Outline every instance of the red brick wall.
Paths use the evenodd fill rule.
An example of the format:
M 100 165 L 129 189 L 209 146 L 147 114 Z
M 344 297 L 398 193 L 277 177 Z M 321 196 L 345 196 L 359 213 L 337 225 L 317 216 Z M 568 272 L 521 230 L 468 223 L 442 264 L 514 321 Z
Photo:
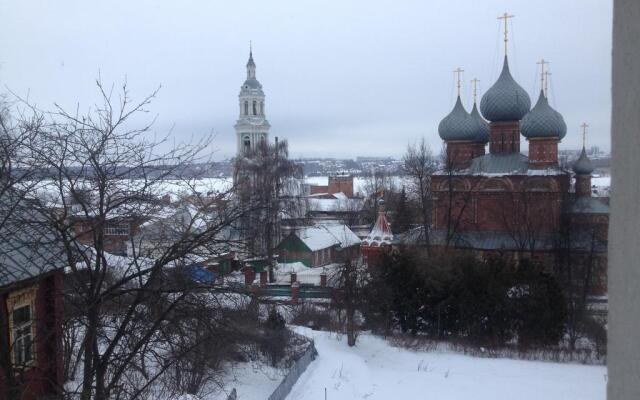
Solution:
M 516 176 L 509 176 L 494 178 L 471 176 L 457 177 L 452 180 L 454 189 L 449 203 L 448 176 L 434 176 L 432 180 L 432 188 L 434 192 L 434 228 L 439 229 L 446 229 L 450 218 L 452 228 L 458 231 L 472 230 L 477 231 L 503 231 L 507 232 L 522 228 L 521 224 L 525 223 L 533 224 L 529 229 L 549 231 L 557 228 L 560 223 L 561 201 L 564 193 L 568 193 L 568 176 L 542 176 L 538 177 Z
M 578 197 L 591 197 L 591 175 L 576 175 L 575 180 L 576 178 L 575 185 L 575 192 Z
M 474 143 L 472 146 L 472 158 L 474 158 L 485 155 L 485 144 L 481 143 Z
M 529 160 L 531 165 L 535 167 L 544 167 L 558 164 L 558 140 L 555 138 L 543 138 L 539 139 L 529 139 Z
M 446 145 L 447 155 L 450 165 L 453 169 L 458 169 L 467 167 L 470 163 L 474 155 L 474 143 L 467 141 L 448 141 Z
M 490 122 L 490 153 L 507 153 L 520 152 L 520 142 L 519 121 L 507 121 L 503 122 Z
M 315 194 L 328 193 L 328 186 L 314 185 L 310 185 L 310 194 Z
M 328 193 L 333 194 L 341 192 L 344 193 L 348 197 L 353 197 L 353 176 L 330 176 L 328 182 Z

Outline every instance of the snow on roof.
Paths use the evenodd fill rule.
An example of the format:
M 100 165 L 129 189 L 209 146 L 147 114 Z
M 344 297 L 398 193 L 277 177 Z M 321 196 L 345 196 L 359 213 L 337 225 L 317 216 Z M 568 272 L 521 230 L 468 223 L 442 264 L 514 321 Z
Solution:
M 338 245 L 343 248 L 359 244 L 361 243 L 360 239 L 345 225 L 335 224 L 337 225 L 318 225 L 305 227 L 293 233 L 312 251 L 316 251 Z
M 474 158 L 468 168 L 457 171 L 453 171 L 455 175 L 470 175 L 494 177 L 509 175 L 546 176 L 566 175 L 568 173 L 557 166 L 538 169 L 539 168 L 530 168 L 529 159 L 525 155 L 518 153 L 509 153 L 505 154 L 488 154 Z M 440 170 L 435 175 L 447 175 L 447 170 Z
M 362 210 L 364 204 L 364 200 L 359 198 L 343 198 L 330 199 L 314 198 L 308 198 L 308 207 L 309 211 L 324 212 L 354 212 Z
M 342 192 L 337 192 L 339 193 L 334 193 L 333 196 L 337 199 L 342 199 L 340 200 L 347 199 L 348 199 L 348 195 L 347 197 L 346 194 Z
M 276 284 L 289 284 L 291 281 L 291 273 L 296 273 L 296 279 L 300 284 L 320 285 L 320 277 L 323 273 L 327 275 L 329 283 L 334 283 L 336 275 L 340 273 L 341 264 L 334 263 L 326 265 L 322 267 L 308 267 L 300 262 L 295 262 L 291 263 L 278 263 L 276 270 Z

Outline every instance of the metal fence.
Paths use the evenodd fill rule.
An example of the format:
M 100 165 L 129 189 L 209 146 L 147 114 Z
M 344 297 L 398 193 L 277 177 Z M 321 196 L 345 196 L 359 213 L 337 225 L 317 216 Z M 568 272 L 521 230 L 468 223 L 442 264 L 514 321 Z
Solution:
M 287 374 L 280 384 L 268 398 L 268 400 L 285 400 L 294 385 L 310 363 L 315 359 L 318 353 L 312 340 L 310 344 L 302 355 L 295 361 Z

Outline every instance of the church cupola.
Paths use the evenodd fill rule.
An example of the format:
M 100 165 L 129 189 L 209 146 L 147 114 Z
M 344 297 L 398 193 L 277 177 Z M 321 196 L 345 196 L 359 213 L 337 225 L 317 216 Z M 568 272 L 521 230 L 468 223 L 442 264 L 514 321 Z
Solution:
M 502 71 L 499 77 L 492 87 L 482 96 L 480 107 L 483 116 L 492 122 L 504 122 L 519 121 L 530 110 L 531 102 L 528 93 L 516 82 L 510 73 L 507 56 L 505 56 Z
M 248 61 L 246 65 L 247 78 L 241 87 L 239 97 L 239 117 L 235 125 L 237 140 L 237 156 L 245 156 L 249 155 L 253 152 L 263 143 L 268 142 L 268 137 L 270 125 L 265 116 L 265 96 L 262 86 L 256 77 L 256 66 L 251 47 Z
M 386 217 L 386 213 L 384 205 L 384 200 L 380 199 L 378 202 L 378 215 L 375 223 L 372 229 L 365 239 L 362 240 L 361 246 L 361 250 L 366 265 L 371 266 L 377 265 L 382 259 L 383 254 L 391 249 L 394 237 L 389 223 Z
M 458 96 L 454 107 L 450 113 L 441 120 L 438 127 L 439 136 L 446 142 L 457 141 L 473 141 L 476 137 L 476 133 L 477 127 L 476 122 L 466 110 L 462 104 L 460 96 Z
M 473 142 L 473 151 L 472 158 L 484 155 L 485 153 L 485 145 L 489 142 L 490 134 L 490 130 L 489 125 L 485 119 L 481 115 L 477 106 L 477 85 L 478 79 L 473 79 L 472 82 L 474 86 L 473 93 L 473 106 L 470 115 L 475 121 L 476 127 Z
M 573 170 L 575 174 L 575 191 L 577 197 L 591 197 L 591 174 L 594 169 L 593 165 L 586 153 L 585 144 L 587 124 L 583 122 L 582 126 L 583 130 L 583 145 L 581 153 L 579 157 L 573 165 Z
M 458 73 L 457 88 L 458 93 L 455 105 L 450 113 L 441 120 L 438 127 L 438 132 L 440 136 L 445 142 L 448 162 L 448 167 L 456 169 L 464 167 L 469 164 L 473 156 L 473 144 L 476 137 L 477 129 L 477 123 L 471 115 L 465 110 L 460 97 L 460 74 L 464 71 L 459 68 L 453 72 Z
M 497 80 L 482 97 L 480 104 L 480 110 L 485 118 L 490 121 L 490 153 L 520 153 L 519 121 L 530 109 L 531 103 L 528 93 L 515 81 L 510 72 L 507 54 L 507 44 L 508 40 L 507 21 L 511 16 L 505 13 L 503 17 L 505 24 L 504 31 L 505 55 L 501 73 Z
M 567 127 L 562 115 L 550 106 L 547 98 L 548 72 L 543 71 L 546 61 L 542 60 L 537 64 L 541 64 L 541 88 L 539 97 L 537 103 L 530 112 L 525 115 L 521 122 L 521 130 L 522 134 L 529 142 L 529 160 L 530 166 L 535 167 L 558 166 L 558 143 L 566 136 Z

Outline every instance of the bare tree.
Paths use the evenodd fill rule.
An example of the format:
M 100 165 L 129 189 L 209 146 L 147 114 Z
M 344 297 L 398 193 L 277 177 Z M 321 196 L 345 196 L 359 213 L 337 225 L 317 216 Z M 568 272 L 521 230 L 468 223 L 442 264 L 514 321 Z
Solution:
M 196 292 L 204 290 L 214 294 L 221 290 L 210 283 L 202 283 L 187 275 L 187 279 L 173 279 L 175 272 L 189 266 L 193 261 L 215 255 L 226 240 L 225 230 L 232 228 L 247 211 L 243 203 L 233 200 L 233 189 L 204 196 L 196 190 L 194 180 L 182 177 L 190 164 L 201 159 L 202 151 L 208 147 L 210 138 L 191 144 L 182 144 L 164 151 L 167 142 L 151 140 L 150 124 L 139 124 L 156 92 L 134 103 L 125 84 L 118 92 L 97 83 L 101 102 L 85 115 L 68 112 L 60 107 L 48 114 L 32 108 L 40 123 L 30 146 L 34 167 L 44 168 L 47 175 L 46 188 L 55 195 L 61 206 L 52 209 L 43 204 L 41 210 L 65 251 L 67 273 L 65 277 L 65 309 L 68 317 L 74 319 L 80 346 L 73 350 L 79 353 L 78 389 L 71 388 L 71 394 L 83 399 L 138 398 L 179 359 L 169 352 L 169 345 L 180 338 L 173 330 L 172 323 L 193 323 L 186 320 L 175 320 L 175 314 Z M 168 179 L 188 192 L 189 204 L 194 205 L 191 218 L 178 226 L 174 234 L 157 243 L 154 251 L 141 253 L 132 238 L 138 225 L 157 219 L 166 205 L 160 199 L 167 190 Z M 129 237 L 130 253 L 125 257 L 114 256 L 108 251 L 115 234 Z M 75 223 L 81 217 L 84 225 L 79 230 Z
M 281 239 L 281 219 L 284 214 L 298 214 L 301 206 L 300 196 L 297 178 L 301 177 L 301 168 L 294 162 L 288 158 L 288 145 L 286 141 L 276 141 L 274 145 L 262 141 L 255 150 L 236 160 L 235 175 L 241 191 L 240 196 L 246 204 L 250 204 L 254 211 L 245 216 L 243 230 L 246 239 L 249 243 L 249 253 L 254 256 L 261 256 L 266 258 L 268 264 L 269 278 L 270 282 L 275 282 L 274 265 L 274 251 Z
M 364 211 L 366 220 L 375 222 L 378 214 L 379 199 L 384 198 L 389 192 L 393 192 L 395 188 L 394 182 L 390 176 L 382 170 L 373 169 L 364 175 L 364 181 L 362 189 L 365 198 Z
M 424 245 L 430 245 L 429 234 L 431 223 L 432 200 L 431 183 L 431 178 L 437 168 L 437 160 L 423 138 L 419 143 L 408 146 L 405 154 L 403 158 L 404 164 L 404 171 L 411 183 L 411 191 L 418 200 L 420 212 L 421 223 L 421 227 L 423 231 L 423 237 Z
M 336 310 L 339 323 L 339 327 L 343 329 L 347 336 L 347 342 L 350 347 L 356 345 L 359 328 L 357 320 L 357 312 L 363 308 L 363 289 L 365 282 L 366 271 L 362 263 L 358 260 L 352 257 L 347 257 L 340 266 L 334 273 L 333 280 L 338 288 L 338 295 L 334 305 Z
M 474 199 L 474 195 L 477 196 L 476 189 L 479 184 L 480 180 L 472 178 L 461 179 L 458 175 L 458 168 L 448 154 L 445 146 L 441 153 L 441 163 L 442 167 L 438 174 L 444 179 L 444 190 L 440 187 L 433 189 L 439 200 L 438 205 L 443 207 L 443 214 L 446 222 L 445 243 L 445 247 L 450 247 L 455 241 L 461 228 L 465 225 L 468 225 L 476 223 L 469 216 L 470 208 Z
M 554 209 L 543 209 L 545 203 L 538 193 L 526 190 L 521 190 L 502 193 L 502 201 L 499 210 L 499 219 L 502 223 L 506 231 L 518 249 L 519 256 L 526 252 L 533 255 L 537 248 L 545 239 L 544 235 L 546 230 L 547 235 L 552 232 L 555 227 L 549 227 L 547 223 L 561 217 L 557 215 L 553 216 Z
M 587 221 L 578 222 L 572 210 L 575 199 L 565 194 L 562 201 L 562 208 L 560 224 L 554 235 L 553 248 L 555 274 L 562 286 L 567 300 L 568 312 L 567 332 L 570 350 L 574 349 L 579 338 L 585 335 L 594 316 L 588 313 L 589 297 L 596 288 L 598 279 L 606 275 L 606 248 L 607 244 L 600 231 L 602 227 Z

